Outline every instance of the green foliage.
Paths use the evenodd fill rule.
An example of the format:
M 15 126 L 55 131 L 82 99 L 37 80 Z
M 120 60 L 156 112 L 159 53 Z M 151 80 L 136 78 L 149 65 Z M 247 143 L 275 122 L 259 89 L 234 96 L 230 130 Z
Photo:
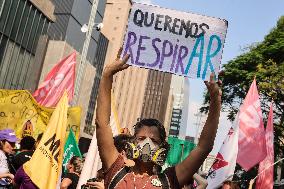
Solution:
M 274 119 L 275 141 L 275 152 L 277 160 L 279 157 L 284 155 L 284 15 L 278 21 L 276 27 L 272 29 L 268 35 L 264 39 L 264 41 L 253 46 L 249 50 L 243 54 L 228 62 L 228 64 L 224 65 L 224 69 L 225 73 L 222 79 L 223 83 L 222 90 L 223 90 L 222 105 L 223 110 L 229 113 L 228 119 L 234 120 L 236 114 L 249 89 L 254 77 L 256 77 L 257 84 L 261 100 L 265 124 L 267 119 L 270 103 L 273 98 L 274 104 Z M 201 111 L 207 111 L 209 106 L 207 106 L 209 99 L 206 93 L 204 101 L 204 107 L 201 108 Z M 254 176 L 250 173 L 246 173 L 242 176 L 247 177 L 250 177 L 246 175 Z M 245 185 L 248 183 L 242 183 Z

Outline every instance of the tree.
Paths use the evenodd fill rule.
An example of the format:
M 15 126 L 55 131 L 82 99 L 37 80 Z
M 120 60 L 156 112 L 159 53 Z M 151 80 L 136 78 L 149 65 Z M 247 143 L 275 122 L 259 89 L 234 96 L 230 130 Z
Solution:
M 273 100 L 275 105 L 274 110 L 275 150 L 275 158 L 278 159 L 284 155 L 284 15 L 278 21 L 276 27 L 271 30 L 269 34 L 265 37 L 263 42 L 254 45 L 249 48 L 248 51 L 228 62 L 228 64 L 224 65 L 224 74 L 221 78 L 223 81 L 222 91 L 223 89 L 222 102 L 223 110 L 229 112 L 228 117 L 230 120 L 234 120 L 235 116 L 239 109 L 240 105 L 244 99 L 255 76 L 256 78 L 258 88 L 261 98 L 262 108 L 264 116 L 264 121 L 266 122 L 268 115 L 270 102 Z M 235 169 L 240 173 L 235 175 L 239 176 L 242 175 L 248 180 L 252 178 L 256 175 L 257 172 L 254 167 L 252 171 L 245 173 L 239 170 L 242 169 Z M 209 102 L 208 94 L 205 94 L 204 105 L 200 110 L 203 112 L 208 110 L 208 100 Z M 248 181 L 240 184 L 244 186 L 248 184 Z

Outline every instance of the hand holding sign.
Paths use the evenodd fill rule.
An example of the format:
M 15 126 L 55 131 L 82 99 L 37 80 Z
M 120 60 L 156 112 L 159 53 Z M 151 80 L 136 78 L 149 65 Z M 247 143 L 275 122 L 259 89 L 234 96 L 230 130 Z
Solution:
M 128 54 L 124 55 L 124 56 L 121 60 L 120 57 L 122 52 L 122 48 L 120 48 L 118 52 L 117 57 L 114 62 L 111 63 L 106 66 L 103 72 L 103 75 L 108 77 L 111 76 L 112 76 L 118 72 L 128 68 L 130 66 L 126 64 L 127 60 L 128 62 L 129 56 Z
M 215 75 L 216 74 L 212 73 L 210 75 L 210 81 L 208 82 L 209 81 L 204 81 L 204 82 L 207 87 L 208 91 L 210 95 L 210 99 L 218 98 L 218 101 L 221 102 L 222 91 L 221 90 L 219 86 L 221 86 L 222 83 L 221 80 L 215 81 Z M 221 72 L 220 74 L 222 74 Z

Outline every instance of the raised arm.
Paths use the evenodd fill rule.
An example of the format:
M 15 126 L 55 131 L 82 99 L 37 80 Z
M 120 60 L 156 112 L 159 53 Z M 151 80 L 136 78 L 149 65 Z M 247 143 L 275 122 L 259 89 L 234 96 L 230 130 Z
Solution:
M 111 113 L 111 92 L 113 79 L 113 75 L 118 72 L 129 67 L 125 64 L 130 56 L 128 55 L 124 56 L 122 60 L 120 60 L 120 56 L 123 49 L 120 49 L 117 56 L 116 60 L 112 63 L 108 64 L 103 71 L 101 79 L 99 88 L 97 101 L 96 118 L 96 133 L 98 148 L 103 167 L 106 171 L 113 164 L 118 156 L 118 152 L 115 147 L 114 144 L 112 131 L 110 125 L 109 125 Z
M 180 186 L 188 185 L 191 180 L 193 176 L 197 171 L 213 148 L 215 138 L 218 126 L 221 107 L 221 91 L 218 85 L 214 80 L 214 76 L 212 73 L 210 76 L 210 82 L 204 81 L 207 87 L 210 95 L 210 103 L 208 116 L 205 124 L 201 134 L 199 142 L 196 148 L 189 154 L 187 158 L 175 167 L 176 171 L 176 175 L 178 179 Z

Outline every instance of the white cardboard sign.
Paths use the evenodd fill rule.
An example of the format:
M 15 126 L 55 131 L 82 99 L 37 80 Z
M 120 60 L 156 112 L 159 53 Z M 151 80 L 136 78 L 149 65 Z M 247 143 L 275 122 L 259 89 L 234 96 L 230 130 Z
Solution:
M 151 5 L 147 5 L 134 3 L 129 18 L 127 32 L 125 36 L 123 54 L 130 54 L 130 58 L 128 64 L 140 67 L 143 67 L 193 78 L 201 78 L 208 81 L 211 71 L 218 75 L 228 23 L 226 20 L 206 16 L 167 9 Z

